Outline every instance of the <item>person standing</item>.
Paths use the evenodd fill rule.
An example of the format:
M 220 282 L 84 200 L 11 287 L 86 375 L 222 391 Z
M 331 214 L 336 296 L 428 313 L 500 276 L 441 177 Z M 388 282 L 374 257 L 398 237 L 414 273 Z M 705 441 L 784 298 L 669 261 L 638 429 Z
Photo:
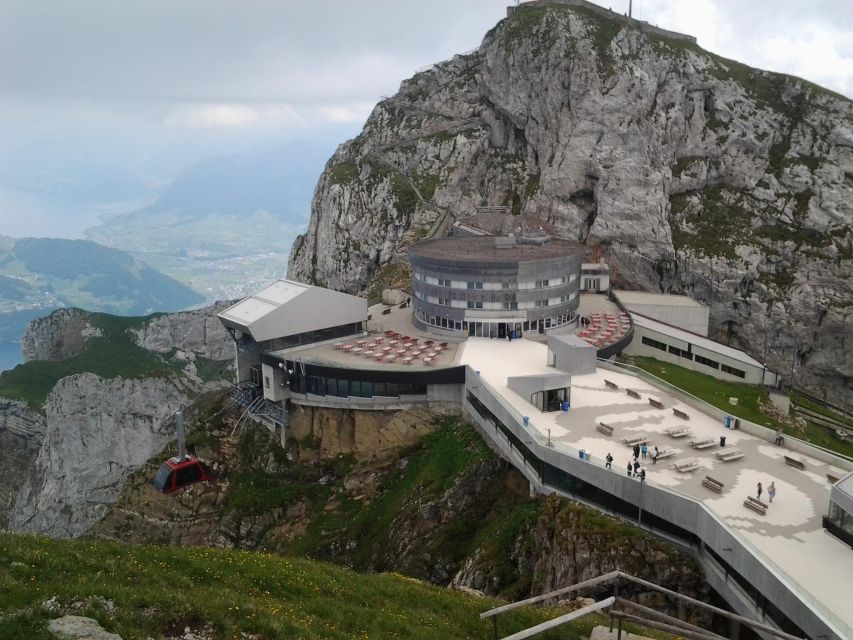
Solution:
M 762 483 L 759 481 L 757 484 L 757 499 L 760 501 L 763 490 Z
M 612 464 L 613 458 L 610 452 L 609 451 L 605 459 L 606 461 L 606 465 L 605 465 L 607 469 L 611 469 L 612 468 Z
M 784 438 L 783 438 L 781 429 L 777 429 L 776 432 L 775 443 L 777 446 L 781 446 L 784 441 Z
M 635 460 L 633 466 L 633 471 L 635 476 L 639 474 L 640 464 L 637 460 Z
M 645 469 L 641 469 L 640 472 L 640 478 L 641 482 L 644 482 L 646 477 L 646 474 Z
M 633 455 L 635 460 L 639 459 L 640 452 L 640 448 L 639 444 L 635 444 L 633 448 Z
M 631 477 L 632 475 L 632 464 L 630 460 L 629 460 L 627 464 L 627 473 L 628 477 Z
M 776 494 L 775 482 L 773 481 L 769 484 L 768 490 L 769 502 L 772 503 L 774 498 Z
M 642 459 L 646 459 L 647 457 L 648 451 L 648 447 L 646 442 L 642 443 L 641 451 Z

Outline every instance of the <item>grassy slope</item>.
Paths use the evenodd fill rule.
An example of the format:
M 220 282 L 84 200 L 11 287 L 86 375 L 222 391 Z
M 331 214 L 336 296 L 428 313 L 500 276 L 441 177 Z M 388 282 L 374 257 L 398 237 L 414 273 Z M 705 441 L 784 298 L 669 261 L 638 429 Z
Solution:
M 136 317 L 121 317 L 104 314 L 91 314 L 91 322 L 103 330 L 103 336 L 89 341 L 83 352 L 72 358 L 61 361 L 34 361 L 20 365 L 0 375 L 0 397 L 24 400 L 38 410 L 42 407 L 48 394 L 61 378 L 79 373 L 90 372 L 105 378 L 121 377 L 130 379 L 151 376 L 165 376 L 176 371 L 175 366 L 165 358 L 138 346 L 126 330 L 141 323 L 154 316 Z
M 253 552 L 237 552 L 202 548 L 176 549 L 82 541 L 62 541 L 0 533 L 0 640 L 53 638 L 45 629 L 48 618 L 56 617 L 39 604 L 54 596 L 62 606 L 100 596 L 116 604 L 112 613 L 92 604 L 77 614 L 95 617 L 104 627 L 128 640 L 181 632 L 185 626 L 212 625 L 218 637 L 236 637 L 243 631 L 268 639 L 437 638 L 490 638 L 490 625 L 479 620 L 478 613 L 497 604 L 493 599 L 482 599 L 427 585 L 393 574 L 365 576 L 332 565 Z M 501 634 L 507 634 L 555 615 L 550 611 L 518 610 L 500 619 Z M 579 624 L 537 638 L 580 638 L 601 618 L 587 618 Z
M 768 393 L 764 388 L 743 383 L 728 382 L 669 363 L 646 357 L 634 357 L 631 362 L 641 368 L 699 398 L 733 415 L 772 428 L 780 428 L 785 432 L 811 443 L 837 452 L 853 458 L 853 443 L 843 441 L 834 436 L 830 430 L 810 423 L 802 431 L 763 412 L 759 405 L 759 400 L 763 403 L 769 403 Z M 731 406 L 728 401 L 728 397 L 738 397 L 738 406 Z

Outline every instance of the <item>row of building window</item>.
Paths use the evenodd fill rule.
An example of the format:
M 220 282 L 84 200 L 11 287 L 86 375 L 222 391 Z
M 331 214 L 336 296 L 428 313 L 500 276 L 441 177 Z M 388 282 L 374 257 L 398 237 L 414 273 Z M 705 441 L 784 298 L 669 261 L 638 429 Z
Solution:
M 291 388 L 293 392 L 322 396 L 351 397 L 398 397 L 402 395 L 426 395 L 426 384 L 412 383 L 372 382 L 331 378 L 308 375 L 296 375 L 291 380 Z
M 478 321 L 477 322 L 457 321 L 443 317 L 431 315 L 416 309 L 415 314 L 418 319 L 427 324 L 440 328 L 459 331 L 464 331 L 470 335 L 481 337 L 488 337 L 493 334 L 498 335 L 497 328 L 500 324 L 511 325 L 511 329 L 522 331 L 538 331 L 558 327 L 575 321 L 576 313 L 561 314 L 555 317 L 517 323 L 508 323 L 499 319 Z
M 427 276 L 420 272 L 414 272 L 414 280 L 449 288 L 475 290 L 498 290 L 544 288 L 560 286 L 574 282 L 577 278 L 577 274 L 571 274 L 554 278 L 531 281 L 510 282 L 456 281 L 450 279 Z
M 653 339 L 646 336 L 642 336 L 642 343 L 653 348 L 679 356 L 689 360 L 694 360 L 698 363 L 713 369 L 719 370 L 739 378 L 745 378 L 745 371 L 723 364 L 711 359 L 697 354 L 693 354 L 688 350 L 684 350 Z
M 463 300 L 455 300 L 445 297 L 436 297 L 428 296 L 425 298 L 422 292 L 416 289 L 413 293 L 415 298 L 434 304 L 449 307 L 475 309 L 510 310 L 537 308 L 543 308 L 567 303 L 573 300 L 578 296 L 577 292 L 573 292 L 569 295 L 551 299 L 542 299 L 533 301 L 519 302 L 514 300 L 510 300 L 501 302 L 497 301 Z

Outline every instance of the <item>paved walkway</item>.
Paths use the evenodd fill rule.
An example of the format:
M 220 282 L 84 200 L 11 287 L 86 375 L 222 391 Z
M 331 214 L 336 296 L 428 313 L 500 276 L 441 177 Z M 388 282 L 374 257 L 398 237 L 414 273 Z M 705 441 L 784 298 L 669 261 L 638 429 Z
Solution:
M 544 413 L 506 386 L 507 377 L 553 372 L 546 364 L 546 345 L 527 340 L 508 342 L 471 338 L 463 346 L 459 361 L 473 367 L 519 414 L 530 416 L 530 425 L 545 437 L 549 429 L 552 440 L 572 448 L 567 454 L 577 456 L 576 449 L 586 449 L 600 465 L 609 451 L 614 457 L 613 472 L 625 474 L 627 462 L 634 459 L 630 447 L 621 443 L 622 438 L 646 435 L 651 446 L 673 449 L 675 455 L 652 464 L 650 459 L 640 461 L 647 474 L 647 480 L 701 500 L 705 505 L 773 563 L 847 625 L 853 627 L 853 550 L 822 530 L 821 518 L 828 510 L 829 484 L 826 475 L 843 476 L 845 471 L 812 458 L 791 452 L 743 432 L 724 429 L 719 421 L 688 406 L 642 380 L 630 375 L 599 368 L 595 374 L 572 377 L 571 411 Z M 768 502 L 767 487 L 775 481 L 777 495 L 764 517 L 742 506 L 747 495 L 755 496 L 758 481 L 766 488 L 761 501 Z M 721 495 L 708 490 L 700 483 L 707 474 L 726 485 Z M 678 439 L 667 436 L 664 429 L 688 425 L 692 435 Z M 692 473 L 679 473 L 672 465 L 693 459 L 700 467 Z M 745 456 L 730 462 L 721 462 L 716 454 L 739 448 Z M 701 451 L 690 447 L 687 440 L 713 439 L 715 445 Z M 806 469 L 801 471 L 785 464 L 784 454 L 803 460 Z M 595 430 L 599 421 L 615 428 L 610 438 Z M 672 408 L 679 408 L 690 416 L 689 422 L 674 416 Z M 640 393 L 641 400 L 627 396 L 626 386 Z M 649 405 L 650 396 L 664 404 L 662 410 Z M 726 448 L 719 448 L 719 436 L 727 436 Z M 604 383 L 605 378 L 619 386 L 610 390 Z

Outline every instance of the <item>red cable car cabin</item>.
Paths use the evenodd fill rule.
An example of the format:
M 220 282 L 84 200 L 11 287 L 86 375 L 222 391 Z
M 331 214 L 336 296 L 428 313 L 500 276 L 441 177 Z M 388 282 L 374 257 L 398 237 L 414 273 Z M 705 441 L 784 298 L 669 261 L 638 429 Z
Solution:
M 156 489 L 162 493 L 169 494 L 183 488 L 199 482 L 206 482 L 212 480 L 212 475 L 209 468 L 193 456 L 188 455 L 182 460 L 176 456 L 164 462 L 158 471 L 153 483 Z

